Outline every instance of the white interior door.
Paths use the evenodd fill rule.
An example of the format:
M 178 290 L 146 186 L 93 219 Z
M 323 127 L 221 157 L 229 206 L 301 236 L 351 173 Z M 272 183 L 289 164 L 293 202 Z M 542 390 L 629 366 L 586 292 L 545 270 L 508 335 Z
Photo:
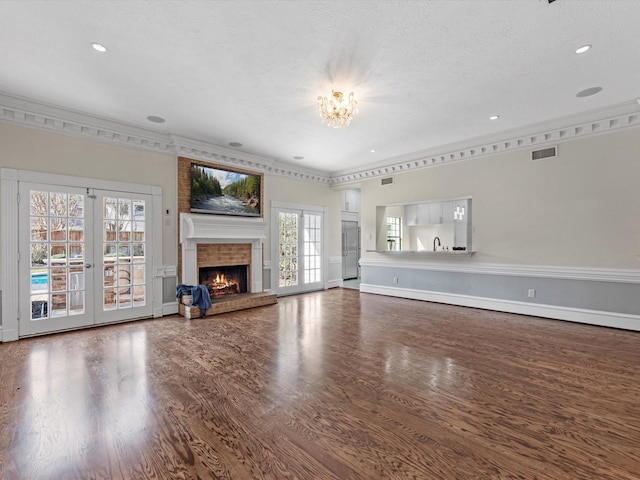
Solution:
M 152 244 L 152 195 L 99 190 L 93 191 L 81 188 L 21 182 L 19 186 L 19 289 L 20 306 L 19 335 L 25 336 L 83 327 L 101 323 L 148 317 L 153 313 L 151 298 L 152 266 L 151 260 Z
M 23 336 L 81 327 L 93 324 L 93 278 L 86 273 L 92 261 L 92 244 L 91 213 L 87 206 L 86 191 L 80 188 L 64 187 L 40 184 L 21 183 L 19 190 L 19 285 L 20 307 L 19 334 Z
M 100 221 L 94 222 L 95 242 L 94 270 L 96 302 L 96 324 L 152 316 L 151 288 L 152 268 L 151 256 L 152 248 L 151 221 L 152 197 L 149 195 L 97 190 L 95 194 L 94 215 Z
M 277 258 L 278 268 L 276 282 L 276 292 L 281 295 L 323 289 L 323 266 L 324 262 L 323 247 L 323 230 L 324 216 L 322 212 L 308 211 L 280 208 L 275 211 L 278 228 Z

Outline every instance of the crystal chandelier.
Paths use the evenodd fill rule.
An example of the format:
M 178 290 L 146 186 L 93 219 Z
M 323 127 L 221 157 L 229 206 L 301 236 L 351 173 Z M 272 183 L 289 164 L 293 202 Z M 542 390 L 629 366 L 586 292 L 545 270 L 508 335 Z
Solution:
M 355 101 L 353 91 L 349 94 L 348 99 L 345 100 L 342 92 L 333 91 L 330 98 L 318 96 L 318 105 L 321 117 L 328 126 L 335 128 L 345 127 L 349 125 L 352 118 L 357 111 L 356 106 L 358 101 Z

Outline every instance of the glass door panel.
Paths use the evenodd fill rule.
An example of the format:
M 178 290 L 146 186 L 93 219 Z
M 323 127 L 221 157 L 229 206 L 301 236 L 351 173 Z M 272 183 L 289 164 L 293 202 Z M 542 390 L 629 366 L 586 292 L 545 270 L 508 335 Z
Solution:
M 304 284 L 310 289 L 322 288 L 322 215 L 305 213 L 304 218 L 303 235 L 304 253 L 303 265 L 304 273 Z
M 67 187 L 21 183 L 19 189 L 21 201 L 19 205 L 20 217 L 19 231 L 20 259 L 19 267 L 20 283 L 20 336 L 29 335 L 85 326 L 92 323 L 91 306 L 88 302 L 87 289 L 91 286 L 85 281 L 86 265 L 85 251 L 88 239 L 86 233 L 86 196 L 84 190 Z M 28 251 L 28 259 L 23 253 Z
M 290 212 L 279 212 L 279 258 L 278 260 L 279 270 L 278 288 L 296 287 L 298 284 L 298 243 L 299 217 L 298 213 Z
M 277 213 L 278 217 L 278 263 L 277 294 L 288 294 L 319 289 L 323 287 L 323 259 L 322 255 L 323 215 L 319 213 L 309 213 L 301 211 L 280 209 Z
M 152 278 L 150 273 L 151 261 L 148 255 L 151 238 L 147 234 L 150 228 L 150 213 L 151 197 L 147 195 L 137 195 L 133 198 L 130 194 L 111 192 L 98 192 L 96 209 L 100 209 L 100 232 L 96 232 L 96 236 L 101 239 L 100 249 L 102 253 L 100 265 L 96 272 L 98 276 L 97 282 L 100 286 L 100 310 L 97 314 L 97 323 L 150 316 L 152 312 L 152 306 L 148 295 L 149 289 L 147 284 Z

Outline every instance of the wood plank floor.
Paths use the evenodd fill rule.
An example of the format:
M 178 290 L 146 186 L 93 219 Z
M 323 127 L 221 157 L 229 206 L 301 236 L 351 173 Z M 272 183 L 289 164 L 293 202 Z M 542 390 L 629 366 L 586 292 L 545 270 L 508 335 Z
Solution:
M 280 298 L 276 305 L 190 320 L 175 316 L 30 339 L 0 345 L 0 479 L 211 479 L 640 479 L 640 333 L 358 293 L 354 290 L 334 289 L 323 292 Z

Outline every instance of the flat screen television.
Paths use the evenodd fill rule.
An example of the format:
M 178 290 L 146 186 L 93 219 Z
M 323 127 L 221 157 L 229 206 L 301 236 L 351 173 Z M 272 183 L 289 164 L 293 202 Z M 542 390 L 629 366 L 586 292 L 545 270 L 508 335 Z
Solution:
M 219 166 L 207 166 L 202 164 L 192 163 L 190 168 L 191 182 L 190 211 L 194 213 L 199 213 L 256 217 L 260 217 L 262 209 L 261 203 L 262 175 L 243 172 Z

